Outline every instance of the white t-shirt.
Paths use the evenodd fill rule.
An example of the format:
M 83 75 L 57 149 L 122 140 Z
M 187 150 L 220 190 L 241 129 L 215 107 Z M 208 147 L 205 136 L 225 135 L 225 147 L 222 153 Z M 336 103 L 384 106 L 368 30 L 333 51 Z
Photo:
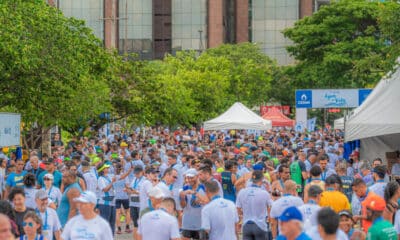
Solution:
M 202 221 L 202 229 L 209 230 L 209 240 L 216 240 L 225 239 L 236 240 L 235 225 L 239 220 L 237 210 L 235 205 L 232 201 L 224 199 L 220 197 L 215 199 L 210 202 L 203 208 L 201 217 Z
M 237 207 L 243 209 L 243 225 L 249 221 L 252 221 L 257 224 L 258 227 L 265 231 L 269 230 L 268 229 L 268 225 L 266 223 L 267 211 L 267 207 L 271 205 L 272 201 L 270 196 L 268 192 L 264 190 L 259 187 L 254 186 L 250 186 L 240 191 L 237 197 L 236 204 Z
M 145 214 L 139 219 L 138 233 L 142 236 L 142 240 L 162 240 L 169 239 L 180 238 L 179 227 L 177 219 L 163 210 L 159 209 L 158 210 L 152 211 Z
M 115 196 L 115 195 L 113 186 L 108 192 L 104 192 L 103 189 L 105 189 L 108 185 L 112 183 L 112 180 L 113 176 L 111 175 L 107 175 L 109 176 L 100 176 L 98 179 L 98 187 L 100 192 L 99 197 L 98 204 L 102 205 L 113 206 L 115 205 L 115 198 L 111 201 L 106 198 L 108 198 Z M 108 200 L 104 200 L 105 198 Z
M 62 239 L 65 240 L 108 240 L 113 239 L 113 237 L 110 225 L 108 222 L 98 215 L 94 218 L 89 220 L 85 220 L 81 215 L 77 215 L 69 220 L 66 225 L 62 233 Z
M 322 239 L 319 233 L 318 228 L 319 227 L 315 226 L 310 229 L 304 229 L 307 230 L 306 233 L 312 240 L 322 240 Z M 348 240 L 348 237 L 342 230 L 338 229 L 336 233 L 336 240 Z
M 371 187 L 370 185 L 369 190 L 382 197 L 383 199 L 384 197 L 384 191 L 386 187 L 387 183 L 385 182 L 378 182 L 374 183 Z
M 310 227 L 318 225 L 317 218 L 318 211 L 322 208 L 319 205 L 311 203 L 308 203 L 298 207 L 299 211 L 301 212 L 303 217 L 304 229 L 309 229 Z
M 56 186 L 51 186 L 49 189 L 45 190 L 48 196 L 52 202 L 54 202 L 58 207 L 61 201 L 62 195 L 62 194 L 59 188 L 55 187 Z
M 278 218 L 284 211 L 286 209 L 289 207 L 295 206 L 296 207 L 302 206 L 304 203 L 301 198 L 290 195 L 288 195 L 280 198 L 273 202 L 272 205 L 270 213 L 270 217 L 274 218 Z
M 47 212 L 40 212 L 40 218 L 41 216 L 43 226 L 42 227 L 42 235 L 47 239 L 53 239 L 53 235 L 55 231 L 61 230 L 61 224 L 58 216 L 56 211 L 55 210 L 51 208 L 47 208 L 46 211 Z
M 197 203 L 197 199 L 195 195 L 193 194 L 186 194 L 185 197 L 186 205 L 184 209 L 183 207 L 182 225 L 182 229 L 187 230 L 192 230 L 197 231 L 201 229 L 201 212 L 204 206 Z M 203 185 L 199 185 L 196 190 L 197 193 L 203 196 L 205 196 L 205 189 Z M 183 190 L 186 190 L 190 188 L 186 186 L 185 185 Z
M 98 184 L 97 177 L 94 173 L 93 171 L 88 171 L 84 173 L 83 172 L 84 181 L 85 179 L 87 191 L 90 191 L 94 193 L 98 193 L 98 189 L 97 184 Z
M 140 184 L 139 194 L 140 206 L 140 212 L 149 206 L 149 198 L 148 193 L 153 186 L 150 180 L 146 179 L 144 179 L 142 184 Z
M 24 188 L 25 196 L 25 203 L 26 207 L 32 208 L 35 209 L 36 207 L 36 203 L 35 198 L 36 192 L 39 190 L 35 188 Z

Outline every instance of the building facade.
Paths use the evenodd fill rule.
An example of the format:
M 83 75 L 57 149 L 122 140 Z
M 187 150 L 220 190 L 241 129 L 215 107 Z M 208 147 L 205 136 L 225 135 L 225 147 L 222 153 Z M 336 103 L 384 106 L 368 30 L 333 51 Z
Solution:
M 292 64 L 292 60 L 284 48 L 291 42 L 283 37 L 282 30 L 293 25 L 295 21 L 310 14 L 322 4 L 330 1 L 324 0 L 47 0 L 49 4 L 60 9 L 66 16 L 84 20 L 87 26 L 91 28 L 96 36 L 103 40 L 105 47 L 118 49 L 120 53 L 137 53 L 141 59 L 160 59 L 167 53 L 173 54 L 178 51 L 185 50 L 191 50 L 200 51 L 227 43 L 255 42 L 259 44 L 263 52 L 282 65 Z

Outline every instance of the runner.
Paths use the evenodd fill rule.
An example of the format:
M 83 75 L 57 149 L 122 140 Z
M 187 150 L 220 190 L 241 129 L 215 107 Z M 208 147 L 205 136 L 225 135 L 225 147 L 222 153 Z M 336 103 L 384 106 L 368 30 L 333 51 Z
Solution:
M 49 202 L 48 203 L 49 198 L 48 195 L 45 190 L 41 189 L 40 190 L 36 192 L 35 198 L 36 206 L 35 211 L 37 215 L 41 218 L 42 222 L 42 235 L 47 239 L 53 239 L 53 235 L 56 240 L 60 240 L 61 238 L 61 224 L 56 211 L 54 209 L 47 207 Z
M 63 240 L 87 240 L 89 235 L 91 239 L 102 240 L 108 240 L 113 239 L 113 235 L 110 227 L 110 223 L 104 219 L 95 212 L 95 208 L 97 201 L 96 195 L 92 192 L 87 191 L 82 193 L 79 197 L 74 199 L 80 214 L 70 219 L 65 226 L 61 236 Z
M 62 177 L 63 182 L 66 187 L 61 199 L 60 204 L 57 210 L 57 213 L 60 220 L 62 227 L 63 225 L 64 227 L 68 220 L 77 215 L 77 208 L 76 204 L 73 200 L 80 195 L 81 191 L 81 189 L 79 185 L 76 181 L 76 176 L 75 172 L 69 171 L 64 171 Z

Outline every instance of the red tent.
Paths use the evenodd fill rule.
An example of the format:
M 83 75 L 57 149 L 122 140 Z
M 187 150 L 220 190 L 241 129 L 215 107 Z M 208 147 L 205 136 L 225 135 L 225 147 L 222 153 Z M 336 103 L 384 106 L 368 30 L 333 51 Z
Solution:
M 275 127 L 292 127 L 295 125 L 295 121 L 287 117 L 277 108 L 271 108 L 268 112 L 263 115 L 262 118 L 273 121 L 272 122 L 272 126 Z

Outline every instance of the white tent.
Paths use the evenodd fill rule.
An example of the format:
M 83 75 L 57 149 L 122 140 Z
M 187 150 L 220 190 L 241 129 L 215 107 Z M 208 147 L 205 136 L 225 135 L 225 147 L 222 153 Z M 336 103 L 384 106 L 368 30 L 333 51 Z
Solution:
M 340 118 L 335 120 L 334 121 L 334 129 L 341 130 L 345 129 L 344 128 L 344 118 Z
M 225 112 L 219 116 L 204 123 L 204 130 L 217 130 L 238 129 L 261 130 L 268 130 L 272 128 L 272 124 L 270 120 L 264 119 L 253 112 L 241 103 L 236 102 Z
M 360 150 L 361 158 L 371 160 L 376 157 L 381 157 L 382 159 L 386 159 L 386 152 L 392 152 L 400 149 L 400 113 L 399 109 L 400 97 L 400 68 L 398 68 L 394 74 L 389 73 L 388 76 L 382 79 L 360 107 L 354 110 L 352 114 L 345 123 L 345 137 L 346 141 L 361 139 L 361 148 Z

